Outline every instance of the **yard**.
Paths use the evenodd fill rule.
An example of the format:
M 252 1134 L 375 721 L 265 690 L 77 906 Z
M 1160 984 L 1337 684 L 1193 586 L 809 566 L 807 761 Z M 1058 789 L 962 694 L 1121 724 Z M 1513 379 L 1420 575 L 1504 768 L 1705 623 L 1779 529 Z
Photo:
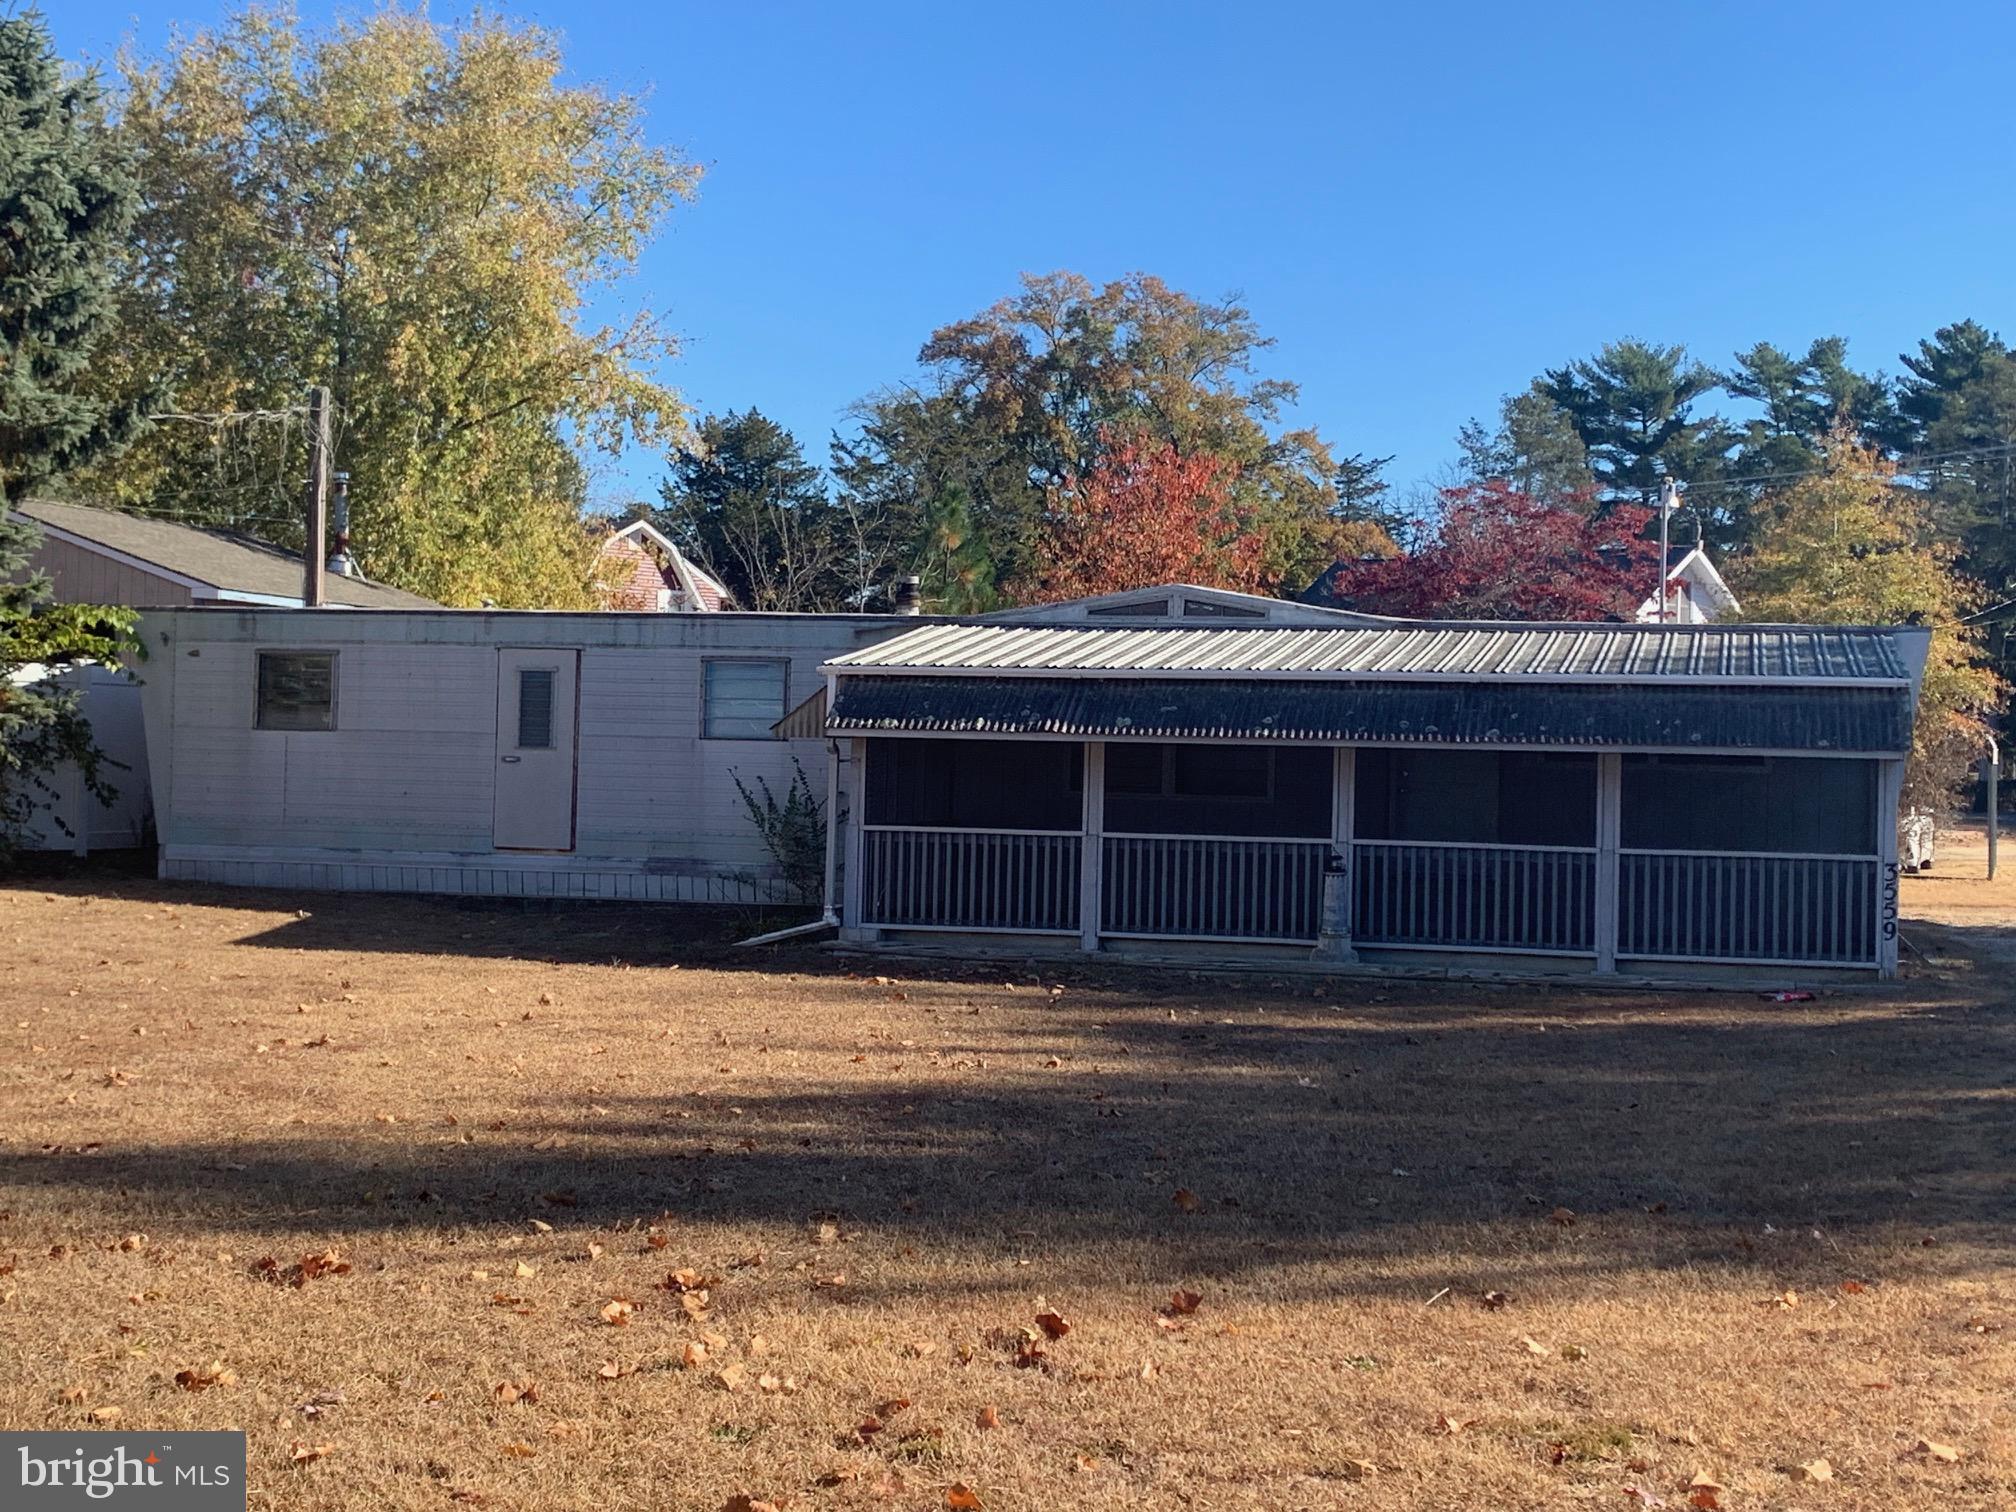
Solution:
M 607 906 L 538 911 L 404 899 L 209 891 L 103 876 L 0 890 L 0 1427 L 247 1428 L 255 1508 L 784 1508 L 1345 1507 L 2001 1508 L 2016 1502 L 2016 1227 L 2016 1027 L 2001 929 L 2016 922 L 2016 884 L 1964 884 L 1961 854 L 1906 892 L 1932 963 L 1900 988 L 1777 1005 L 1755 995 L 1121 973 L 746 954 L 671 939 L 680 915 Z

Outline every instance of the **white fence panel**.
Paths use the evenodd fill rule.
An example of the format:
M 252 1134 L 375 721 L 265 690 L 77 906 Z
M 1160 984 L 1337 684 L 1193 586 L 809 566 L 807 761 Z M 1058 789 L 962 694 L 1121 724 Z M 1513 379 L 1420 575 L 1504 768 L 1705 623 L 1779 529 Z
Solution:
M 1081 838 L 1075 833 L 992 830 L 954 830 L 870 826 L 863 831 L 864 922 L 870 926 L 1075 932 L 1078 926 Z
M 1108 835 L 1104 842 L 1102 889 L 1102 933 L 1118 936 L 1300 942 L 1314 942 L 1319 936 L 1324 868 L 1330 848 L 1326 841 L 1156 835 Z
M 1875 857 L 1627 851 L 1620 858 L 1619 955 L 1718 961 L 1775 961 L 1864 966 L 1876 962 L 1879 864 Z
M 1518 846 L 1478 846 L 1446 843 L 1373 841 L 1355 843 L 1353 940 L 1362 944 L 1593 954 L 1596 853 L 1592 850 Z

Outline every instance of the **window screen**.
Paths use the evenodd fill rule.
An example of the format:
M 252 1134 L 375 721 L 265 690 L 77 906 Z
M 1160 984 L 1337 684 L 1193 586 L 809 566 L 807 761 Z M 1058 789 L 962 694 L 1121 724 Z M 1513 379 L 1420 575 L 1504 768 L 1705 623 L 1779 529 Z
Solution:
M 1355 831 L 1359 839 L 1585 847 L 1595 845 L 1596 756 L 1581 754 L 1437 749 L 1361 748 L 1357 755 Z
M 549 669 L 519 669 L 518 674 L 518 731 L 517 746 L 522 749 L 551 749 L 554 744 L 555 671 Z
M 1082 823 L 1082 747 L 1069 742 L 1006 742 L 900 738 L 870 740 L 868 749 L 866 822 L 875 825 L 1077 831 Z
M 1626 849 L 1867 855 L 1876 851 L 1876 763 L 1848 758 L 1674 756 L 1626 755 L 1622 762 L 1621 841 Z
M 781 661 L 710 661 L 705 664 L 703 733 L 707 738 L 768 740 L 776 738 L 771 727 L 785 714 L 788 663 Z
M 1105 827 L 1108 833 L 1324 837 L 1330 833 L 1332 802 L 1332 753 L 1326 748 L 1284 746 L 1176 744 L 1118 741 L 1105 745 Z
M 323 731 L 334 730 L 334 652 L 260 652 L 257 661 L 257 728 L 277 730 Z

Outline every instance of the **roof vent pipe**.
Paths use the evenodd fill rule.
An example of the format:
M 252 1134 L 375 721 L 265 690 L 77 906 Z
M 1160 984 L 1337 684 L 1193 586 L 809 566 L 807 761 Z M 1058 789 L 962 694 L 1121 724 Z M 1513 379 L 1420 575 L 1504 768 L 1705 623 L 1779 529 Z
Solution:
M 346 578 L 360 577 L 358 566 L 349 549 L 348 473 L 338 471 L 333 476 L 333 490 L 331 504 L 331 523 L 332 549 L 326 566 L 329 572 Z
M 922 613 L 921 580 L 916 574 L 897 578 L 895 583 L 893 612 L 898 615 L 916 616 Z

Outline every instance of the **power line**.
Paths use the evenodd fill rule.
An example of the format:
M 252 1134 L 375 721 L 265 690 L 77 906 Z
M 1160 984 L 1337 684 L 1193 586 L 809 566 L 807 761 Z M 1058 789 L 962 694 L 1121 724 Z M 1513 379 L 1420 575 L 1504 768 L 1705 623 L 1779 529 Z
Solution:
M 1956 449 L 1944 452 L 1916 454 L 1895 459 L 1893 465 L 1900 476 L 1917 477 L 1932 464 L 1957 460 L 2009 455 L 2016 452 L 2016 442 L 1977 448 Z M 1742 490 L 1769 483 L 1798 480 L 1822 475 L 1828 471 L 1824 465 L 1799 470 L 1735 478 L 1695 485 L 1682 484 L 1683 497 Z

